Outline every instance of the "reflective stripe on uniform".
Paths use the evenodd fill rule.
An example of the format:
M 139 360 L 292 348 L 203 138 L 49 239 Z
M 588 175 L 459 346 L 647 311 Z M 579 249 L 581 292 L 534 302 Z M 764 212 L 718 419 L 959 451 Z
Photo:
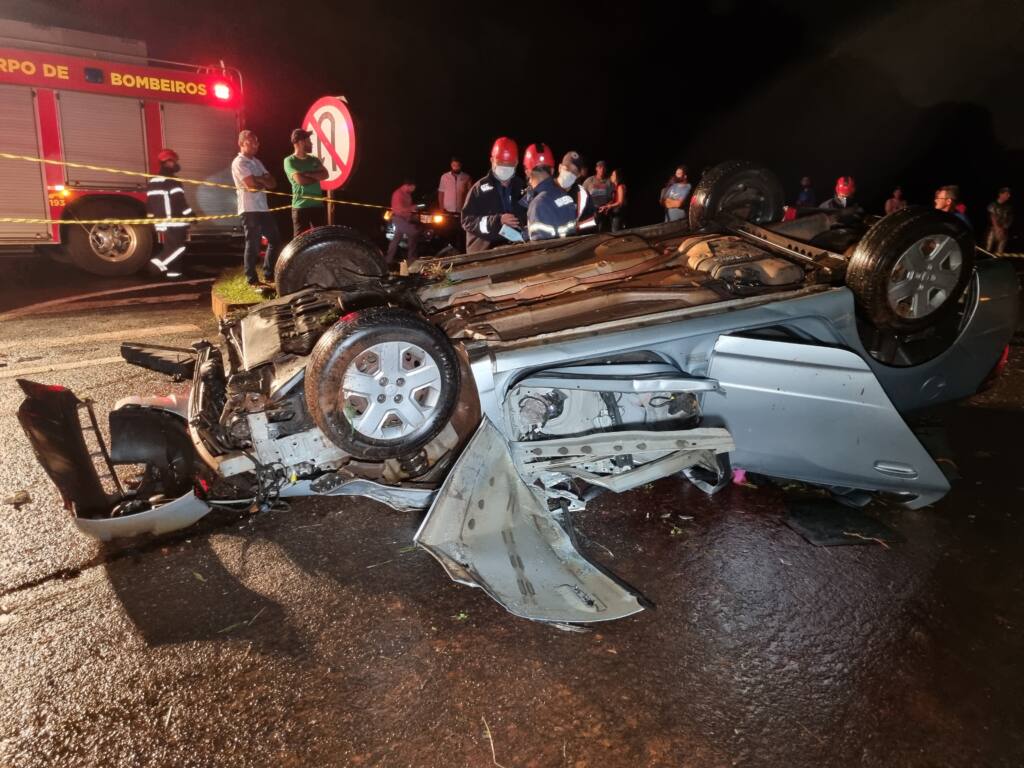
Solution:
M 480 224 L 479 226 L 481 234 L 489 234 L 487 222 L 487 218 L 488 217 L 484 216 L 480 218 Z

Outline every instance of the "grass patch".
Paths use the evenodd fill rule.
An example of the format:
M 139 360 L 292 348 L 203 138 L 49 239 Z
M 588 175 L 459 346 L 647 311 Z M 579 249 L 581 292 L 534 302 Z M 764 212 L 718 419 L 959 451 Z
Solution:
M 220 298 L 230 304 L 245 304 L 258 303 L 264 301 L 268 298 L 262 291 L 247 284 L 244 273 L 243 268 L 236 268 L 225 272 L 213 285 L 213 292 Z

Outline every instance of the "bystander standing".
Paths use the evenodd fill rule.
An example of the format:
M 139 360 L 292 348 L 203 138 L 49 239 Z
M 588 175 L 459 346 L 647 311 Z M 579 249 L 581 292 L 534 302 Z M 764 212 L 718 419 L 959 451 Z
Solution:
M 958 218 L 967 226 L 971 229 L 971 224 L 966 214 L 966 208 L 960 201 L 960 193 L 958 185 L 946 185 L 938 189 L 935 194 L 934 204 L 935 209 L 955 215 Z
M 659 201 L 665 212 L 664 221 L 676 221 L 685 219 L 687 215 L 686 207 L 692 190 L 688 177 L 688 169 L 685 165 L 681 165 L 676 168 L 674 175 L 666 182 L 661 191 Z
M 884 207 L 884 214 L 888 215 L 897 211 L 907 208 L 907 202 L 904 198 L 902 188 L 898 186 L 892 191 L 892 197 L 887 200 Z
M 604 213 L 610 217 L 611 231 L 618 232 L 626 227 L 627 188 L 621 170 L 616 169 L 611 172 L 610 180 L 614 188 L 614 195 L 612 201 L 604 206 Z
M 1000 255 L 1004 253 L 1009 234 L 1013 221 L 1013 210 L 1010 202 L 1011 192 L 1010 187 L 1003 187 L 998 192 L 996 200 L 988 206 L 987 210 L 989 217 L 989 229 L 986 242 L 986 250 Z
M 273 281 L 276 260 L 281 247 L 281 239 L 278 228 L 273 216 L 269 211 L 265 190 L 273 189 L 276 185 L 275 179 L 255 155 L 259 148 L 259 139 L 252 130 L 243 130 L 239 135 L 240 152 L 233 160 L 231 168 L 237 195 L 237 210 L 242 219 L 245 241 L 243 261 L 246 280 L 253 287 L 260 283 L 256 269 L 259 258 L 262 236 L 267 239 L 266 261 L 263 268 L 264 278 L 268 283 Z
M 295 128 L 291 133 L 291 140 L 294 150 L 293 154 L 286 157 L 283 162 L 286 177 L 290 180 L 292 189 L 292 210 L 293 236 L 297 237 L 301 233 L 313 228 L 326 225 L 325 207 L 322 199 L 323 193 L 320 182 L 328 178 L 328 172 L 318 157 L 312 154 L 311 132 Z
M 803 176 L 800 181 L 800 191 L 797 196 L 795 203 L 796 208 L 806 208 L 817 206 L 817 198 L 812 185 L 812 179 L 808 176 Z
M 410 264 L 416 259 L 419 236 L 419 228 L 416 220 L 417 216 L 417 210 L 411 194 L 415 191 L 416 185 L 412 180 L 407 178 L 393 192 L 391 198 L 391 214 L 395 229 L 394 236 L 389 245 L 386 257 L 386 268 L 390 271 L 396 271 L 398 266 L 397 256 L 403 235 L 406 239 L 407 247 L 407 259 Z
M 604 160 L 600 160 L 595 163 L 595 174 L 584 181 L 583 185 L 597 211 L 596 219 L 598 231 L 605 232 L 610 228 L 610 217 L 601 212 L 602 208 L 613 201 L 614 195 L 614 186 L 607 174 L 607 166 Z
M 438 186 L 437 205 L 450 217 L 454 217 L 457 221 L 461 215 L 461 211 L 473 182 L 469 174 L 462 170 L 461 159 L 452 156 L 449 171 L 441 175 Z M 454 241 L 452 245 L 460 252 L 464 252 L 466 248 L 466 232 L 459 226 L 454 229 Z

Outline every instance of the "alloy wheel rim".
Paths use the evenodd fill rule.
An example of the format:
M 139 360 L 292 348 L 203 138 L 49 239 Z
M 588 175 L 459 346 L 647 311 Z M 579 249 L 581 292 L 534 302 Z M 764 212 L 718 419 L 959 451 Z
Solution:
M 963 255 L 959 244 L 953 237 L 946 235 L 933 235 L 919 239 L 903 252 L 894 265 L 891 274 L 887 293 L 890 306 L 898 316 L 908 319 L 919 319 L 929 316 L 945 304 L 959 283 L 963 268 Z
M 394 440 L 410 437 L 428 428 L 440 406 L 442 390 L 441 372 L 434 358 L 420 346 L 409 342 L 391 341 L 373 345 L 356 356 L 350 364 L 342 379 L 342 397 L 345 413 L 354 430 L 365 437 L 378 440 Z

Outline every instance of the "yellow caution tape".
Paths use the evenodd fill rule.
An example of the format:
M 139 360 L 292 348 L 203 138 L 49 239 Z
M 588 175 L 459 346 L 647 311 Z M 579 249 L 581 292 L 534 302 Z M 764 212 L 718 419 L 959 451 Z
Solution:
M 229 214 L 168 218 L 158 218 L 152 217 L 128 219 L 114 219 L 110 218 L 98 219 L 77 219 L 72 216 L 64 219 L 33 218 L 17 217 L 0 217 L 0 223 L 8 223 L 58 225 L 74 224 L 89 225 L 157 225 L 175 223 L 189 223 L 233 218 L 237 218 L 240 214 Z M 281 206 L 268 209 L 269 212 L 289 210 L 292 206 Z
M 4 152 L 0 152 L 0 159 L 19 160 L 44 164 L 146 178 L 165 177 L 161 174 L 156 174 L 112 168 L 68 161 L 41 158 Z M 337 200 L 325 197 L 299 196 L 304 200 L 326 202 L 342 205 L 388 210 L 389 206 L 342 200 Z M 177 177 L 172 177 L 177 181 L 194 185 L 212 187 L 235 191 L 241 188 L 232 185 L 215 182 Z M 246 189 L 251 192 L 264 192 L 268 195 L 282 196 L 292 198 L 292 193 L 270 190 Z M 42 223 L 41 220 L 17 220 L 17 223 Z M 2 222 L 15 223 L 7 219 L 0 219 Z

